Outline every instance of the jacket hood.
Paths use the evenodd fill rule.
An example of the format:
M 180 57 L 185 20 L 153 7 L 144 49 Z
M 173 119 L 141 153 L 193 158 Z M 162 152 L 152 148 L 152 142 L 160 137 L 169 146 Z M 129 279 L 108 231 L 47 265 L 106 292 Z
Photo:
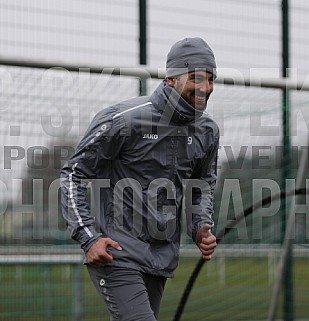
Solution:
M 180 94 L 172 87 L 168 86 L 165 79 L 157 88 L 154 92 L 150 97 L 150 100 L 153 104 L 161 113 L 169 118 L 173 123 L 183 124 L 191 122 L 202 116 L 203 111 L 195 109 L 195 108 L 182 98 Z

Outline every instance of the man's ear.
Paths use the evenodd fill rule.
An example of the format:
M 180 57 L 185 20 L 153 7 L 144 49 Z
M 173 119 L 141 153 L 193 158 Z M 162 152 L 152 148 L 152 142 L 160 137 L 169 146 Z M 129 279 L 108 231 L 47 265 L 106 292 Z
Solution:
M 173 78 L 166 78 L 166 83 L 167 81 L 168 86 L 173 87 L 175 86 L 176 80 L 178 78 L 175 77 Z

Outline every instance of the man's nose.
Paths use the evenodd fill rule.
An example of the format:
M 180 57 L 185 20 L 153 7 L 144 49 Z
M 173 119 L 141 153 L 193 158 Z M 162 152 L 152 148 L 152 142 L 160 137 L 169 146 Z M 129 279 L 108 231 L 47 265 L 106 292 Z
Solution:
M 210 82 L 209 81 L 205 81 L 201 87 L 200 86 L 200 91 L 204 93 L 209 94 L 212 92 L 212 86 Z

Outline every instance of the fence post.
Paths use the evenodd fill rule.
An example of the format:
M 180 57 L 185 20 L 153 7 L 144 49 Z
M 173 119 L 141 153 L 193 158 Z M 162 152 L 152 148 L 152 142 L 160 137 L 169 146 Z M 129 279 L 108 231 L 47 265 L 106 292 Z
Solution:
M 283 134 L 283 150 L 282 185 L 283 191 L 287 190 L 286 181 L 287 179 L 291 178 L 291 153 L 290 130 L 290 114 L 289 91 L 286 87 L 282 92 Z M 293 321 L 293 271 L 292 244 L 290 244 L 287 256 L 287 258 L 284 281 L 284 292 L 283 313 L 285 321 Z M 289 59 L 289 0 L 282 0 L 282 77 L 286 78 L 288 77 Z M 287 209 L 289 207 L 284 204 L 282 208 L 282 244 L 284 244 L 284 240 L 283 240 L 287 226 L 286 223 L 289 219 Z
M 82 321 L 83 315 L 83 285 L 82 268 L 82 264 L 80 263 L 76 263 L 78 264 L 73 264 L 74 273 L 73 302 L 73 321 Z
M 47 321 L 51 321 L 53 317 L 52 300 L 52 294 L 51 279 L 51 275 L 50 266 L 48 265 L 43 265 L 45 277 L 46 296 L 47 297 L 46 310 L 46 315 Z
M 147 64 L 147 4 L 146 0 L 139 0 L 139 62 L 142 66 Z M 140 79 L 140 87 L 139 94 L 140 96 L 147 95 L 147 81 L 144 77 L 143 79 Z

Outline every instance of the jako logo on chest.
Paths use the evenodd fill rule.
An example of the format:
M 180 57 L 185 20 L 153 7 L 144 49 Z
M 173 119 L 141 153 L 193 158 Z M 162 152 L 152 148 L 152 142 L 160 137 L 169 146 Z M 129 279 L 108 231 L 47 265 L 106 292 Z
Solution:
M 148 134 L 143 134 L 143 139 L 150 139 L 157 140 L 158 139 L 158 135 L 156 134 L 152 134 L 146 133 Z

